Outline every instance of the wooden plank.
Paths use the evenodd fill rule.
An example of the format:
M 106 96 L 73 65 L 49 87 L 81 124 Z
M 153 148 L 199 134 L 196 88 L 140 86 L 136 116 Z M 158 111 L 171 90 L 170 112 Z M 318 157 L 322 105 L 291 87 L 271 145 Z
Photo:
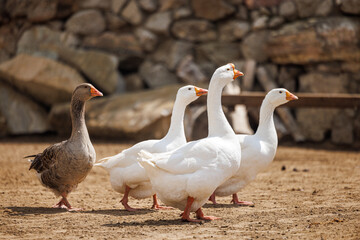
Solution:
M 300 98 L 297 100 L 291 101 L 279 107 L 300 108 L 310 108 L 314 107 L 325 108 L 356 108 L 360 107 L 360 94 L 351 94 L 329 93 L 296 93 L 294 94 Z M 226 106 L 233 106 L 239 104 L 243 104 L 249 107 L 260 107 L 266 93 L 262 92 L 242 92 L 241 95 L 222 95 L 222 104 Z M 200 98 L 193 104 L 202 104 L 206 103 L 206 98 Z

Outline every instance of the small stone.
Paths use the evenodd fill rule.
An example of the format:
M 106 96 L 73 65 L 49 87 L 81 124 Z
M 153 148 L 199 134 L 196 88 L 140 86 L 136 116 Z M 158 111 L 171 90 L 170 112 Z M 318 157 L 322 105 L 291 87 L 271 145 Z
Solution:
M 299 17 L 304 18 L 312 17 L 317 16 L 325 16 L 329 15 L 333 7 L 333 1 L 331 0 L 295 0 L 296 5 L 298 10 Z
M 65 26 L 67 31 L 78 34 L 85 35 L 93 35 L 98 34 L 104 31 L 106 26 L 105 21 L 102 15 L 98 10 L 94 10 L 90 9 L 91 10 L 83 10 L 76 13 L 66 22 Z
M 177 9 L 184 6 L 188 4 L 187 2 L 189 2 L 186 0 L 158 0 L 159 4 L 159 11 L 166 11 L 170 10 Z
M 56 14 L 57 8 L 57 1 L 33 1 L 27 12 L 27 17 L 30 22 L 40 22 L 49 21 L 49 20 L 54 18 Z
M 140 76 L 144 79 L 146 84 L 151 88 L 155 88 L 166 85 L 174 84 L 178 83 L 176 76 L 172 73 L 163 65 L 158 63 L 154 63 L 150 61 L 146 61 L 140 66 L 139 70 Z
M 144 88 L 144 84 L 142 80 L 142 79 L 139 74 L 129 74 L 124 77 L 126 85 L 126 90 L 127 92 L 138 91 L 142 90 Z
M 176 9 L 174 13 L 174 19 L 179 19 L 189 17 L 191 15 L 191 11 L 190 9 L 186 7 L 181 7 L 183 8 Z
M 220 31 L 220 40 L 229 42 L 241 39 L 248 33 L 250 29 L 250 25 L 246 21 L 236 20 L 232 20 L 222 24 L 219 29 Z
M 276 28 L 282 25 L 285 21 L 283 17 L 276 16 L 274 17 L 269 20 L 268 26 L 271 28 Z
M 147 30 L 143 28 L 139 28 L 135 30 L 135 34 L 139 41 L 139 42 L 144 50 L 148 52 L 152 52 L 156 47 L 158 42 L 158 39 L 156 35 L 150 31 Z
M 90 8 L 95 9 L 110 10 L 112 4 L 112 0 L 77 0 L 76 2 L 78 7 L 81 9 L 88 9 Z
M 182 41 L 173 41 L 169 40 L 162 43 L 154 54 L 153 57 L 157 62 L 161 62 L 165 64 L 171 70 L 175 70 L 176 67 L 181 60 L 187 55 L 191 54 L 193 48 L 193 44 L 188 42 Z
M 252 29 L 254 30 L 258 30 L 266 28 L 268 20 L 268 17 L 266 16 L 262 16 L 258 18 L 253 22 Z
M 345 13 L 357 15 L 360 14 L 360 4 L 359 0 L 339 0 L 335 2 L 340 3 L 340 7 L 341 11 L 345 12 Z
M 157 9 L 157 5 L 156 0 L 138 0 L 139 6 L 144 10 L 149 12 L 153 12 Z
M 196 17 L 197 17 L 213 21 L 219 20 L 224 18 L 234 13 L 235 12 L 235 8 L 233 6 L 222 0 L 192 0 L 191 3 L 192 8 Z
M 122 12 L 122 15 L 125 20 L 134 25 L 136 25 L 140 24 L 143 18 L 141 11 L 137 5 L 136 1 L 134 0 L 130 0 L 128 4 L 125 7 Z
M 188 56 L 184 57 L 177 68 L 176 74 L 182 81 L 188 84 L 196 85 L 201 82 L 206 82 L 207 78 L 201 70 L 199 66 L 195 63 L 192 56 L 190 55 L 186 55 Z
M 281 167 L 281 171 L 285 171 L 286 170 L 286 166 L 284 165 Z
M 175 22 L 172 27 L 171 30 L 175 37 L 186 40 L 191 41 L 198 42 L 202 42 L 214 40 L 217 38 L 217 34 L 215 28 L 215 26 L 209 22 L 205 20 L 195 19 L 183 19 L 185 20 L 180 20 Z
M 125 21 L 120 17 L 116 14 L 109 12 L 108 11 L 105 15 L 105 17 L 107 25 L 107 29 L 114 31 L 115 31 L 127 25 L 126 21 Z
M 148 18 L 145 24 L 145 27 L 154 32 L 164 34 L 168 34 L 168 30 L 171 22 L 172 21 L 170 12 L 160 12 L 152 15 Z
M 263 31 L 259 31 L 253 32 L 246 36 L 242 43 L 241 47 L 243 55 L 244 55 L 245 59 L 252 59 L 258 62 L 262 62 L 266 61 L 268 57 L 265 51 L 267 45 L 266 44 L 270 36 L 269 31 L 265 30 L 261 30 Z
M 127 1 L 128 0 L 111 0 L 111 6 L 110 6 L 113 13 L 118 14 L 120 12 Z
M 239 45 L 236 43 L 229 43 L 215 42 L 212 42 L 208 43 L 202 44 L 198 46 L 198 50 L 214 63 L 219 66 L 239 59 L 241 55 Z
M 289 19 L 293 19 L 296 18 L 297 14 L 297 9 L 295 3 L 291 1 L 283 1 L 280 6 L 279 9 L 279 15 Z

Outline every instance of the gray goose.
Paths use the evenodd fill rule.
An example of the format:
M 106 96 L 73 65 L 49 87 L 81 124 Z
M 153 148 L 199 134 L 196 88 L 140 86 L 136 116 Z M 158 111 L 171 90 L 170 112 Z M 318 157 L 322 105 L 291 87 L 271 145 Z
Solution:
M 62 199 L 52 207 L 56 208 L 65 208 L 70 211 L 82 210 L 77 208 L 73 208 L 70 204 L 67 199 L 68 194 L 77 187 L 78 184 L 84 180 L 91 169 L 96 159 L 96 154 L 91 142 L 89 136 L 85 122 L 85 102 L 90 99 L 97 96 L 103 96 L 103 94 L 90 84 L 85 83 L 76 87 L 72 96 L 70 109 L 72 124 L 72 130 L 71 137 L 67 140 L 48 147 L 41 153 L 34 155 L 27 156 L 26 158 L 33 157 L 29 170 L 34 169 L 37 171 L 37 175 L 41 183 L 52 190 L 56 196 L 61 196 Z

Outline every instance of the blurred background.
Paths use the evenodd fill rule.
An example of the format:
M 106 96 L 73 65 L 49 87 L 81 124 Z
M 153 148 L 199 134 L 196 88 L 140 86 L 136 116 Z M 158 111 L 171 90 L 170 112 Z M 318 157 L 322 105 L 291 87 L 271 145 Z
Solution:
M 104 93 L 104 97 L 91 100 L 87 104 L 86 112 L 87 124 L 91 137 L 121 140 L 138 140 L 162 137 L 167 131 L 174 99 L 178 88 L 183 85 L 190 84 L 207 87 L 212 74 L 216 68 L 231 61 L 246 74 L 224 90 L 226 94 L 237 94 L 246 91 L 266 92 L 275 87 L 286 87 L 290 92 L 360 94 L 360 0 L 44 0 L 0 0 L 0 136 L 4 138 L 15 136 L 55 134 L 59 136 L 67 136 L 71 130 L 69 103 L 73 89 L 82 82 L 89 82 Z M 328 142 L 342 146 L 354 146 L 360 142 L 360 109 L 354 108 L 284 108 L 274 116 L 280 141 Z M 259 108 L 240 106 L 224 108 L 237 133 L 253 133 L 257 126 Z M 192 105 L 186 116 L 187 135 L 190 140 L 207 135 L 206 112 L 203 105 Z

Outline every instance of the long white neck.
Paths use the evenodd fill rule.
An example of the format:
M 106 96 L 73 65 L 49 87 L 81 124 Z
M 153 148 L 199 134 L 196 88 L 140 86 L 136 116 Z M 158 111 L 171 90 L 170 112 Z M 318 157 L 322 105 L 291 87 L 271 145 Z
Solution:
M 186 140 L 185 136 L 184 125 L 184 115 L 187 104 L 186 105 L 183 101 L 175 100 L 174 106 L 173 107 L 170 125 L 168 132 L 164 138 L 163 139 L 167 141 L 172 141 L 177 138 Z
M 222 136 L 231 134 L 233 135 L 235 134 L 231 126 L 227 120 L 224 113 L 222 108 L 221 99 L 222 91 L 225 86 L 219 83 L 219 81 L 214 80 L 214 75 L 210 81 L 208 92 L 207 101 L 208 124 L 209 132 L 207 137 Z
M 276 146 L 277 144 L 277 135 L 274 123 L 273 114 L 274 114 L 275 106 L 265 99 L 264 99 L 261 106 L 260 110 L 260 114 L 259 125 L 257 130 L 255 134 L 265 141 L 268 141 L 274 143 L 276 142 Z

